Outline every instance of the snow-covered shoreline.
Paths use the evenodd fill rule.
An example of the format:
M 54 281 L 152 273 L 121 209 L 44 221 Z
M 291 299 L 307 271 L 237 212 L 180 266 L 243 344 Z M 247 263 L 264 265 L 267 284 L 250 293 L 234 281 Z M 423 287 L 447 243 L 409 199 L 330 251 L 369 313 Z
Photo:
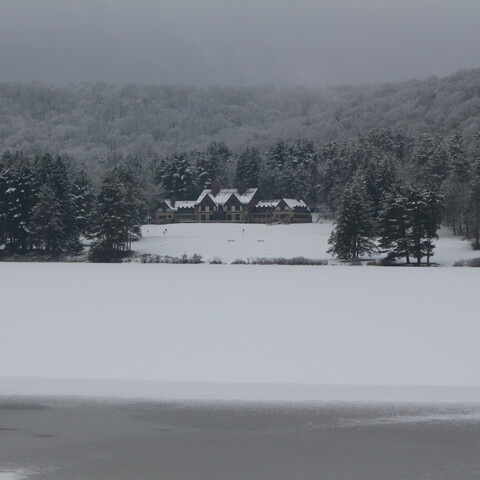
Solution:
M 231 264 L 235 262 L 254 263 L 259 259 L 283 261 L 301 257 L 311 263 L 335 265 L 345 264 L 332 257 L 327 251 L 329 247 L 328 240 L 334 225 L 331 220 L 322 219 L 318 223 L 282 225 L 219 223 L 184 223 L 165 225 L 143 225 L 142 230 L 142 237 L 132 245 L 133 252 L 132 256 L 124 259 L 122 263 L 197 263 L 200 259 L 204 263 Z M 458 262 L 479 258 L 480 252 L 473 250 L 469 241 L 453 235 L 450 229 L 443 227 L 440 231 L 432 261 L 435 266 L 451 266 Z M 8 259 L 15 262 L 76 263 L 87 262 L 87 252 L 76 256 L 66 255 L 54 257 L 35 253 Z M 370 260 L 380 260 L 383 255 L 377 254 Z
M 245 260 L 259 258 L 285 258 L 302 257 L 314 260 L 326 260 L 331 266 L 340 263 L 327 252 L 329 247 L 328 240 L 334 226 L 333 221 L 324 219 L 317 223 L 284 225 L 240 224 L 223 223 L 213 224 L 185 223 L 166 225 L 146 225 L 142 227 L 143 237 L 132 246 L 136 253 L 176 257 L 198 255 L 207 262 L 217 259 L 229 264 L 238 259 Z M 432 262 L 441 266 L 452 266 L 455 262 L 479 257 L 480 253 L 472 249 L 469 242 L 453 235 L 450 229 L 445 227 L 440 230 Z M 373 258 L 381 258 L 380 254 Z

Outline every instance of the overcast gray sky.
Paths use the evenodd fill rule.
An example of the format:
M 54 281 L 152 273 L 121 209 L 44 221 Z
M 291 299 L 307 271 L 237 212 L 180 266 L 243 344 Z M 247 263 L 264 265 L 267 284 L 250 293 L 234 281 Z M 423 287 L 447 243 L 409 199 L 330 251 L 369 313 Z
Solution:
M 144 0 L 0 0 L 0 81 L 39 81 L 57 83 L 106 81 L 116 83 L 181 83 L 197 85 L 256 85 L 270 83 L 277 85 L 317 85 L 393 81 L 437 75 L 446 75 L 459 69 L 480 67 L 480 0 Z

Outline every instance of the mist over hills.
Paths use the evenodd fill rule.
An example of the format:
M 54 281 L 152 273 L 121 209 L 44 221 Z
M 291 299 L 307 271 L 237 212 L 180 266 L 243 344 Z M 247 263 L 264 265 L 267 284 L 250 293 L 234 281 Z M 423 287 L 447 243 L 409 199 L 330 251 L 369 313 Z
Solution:
M 0 151 L 22 151 L 28 154 L 65 153 L 79 161 L 92 165 L 113 155 L 132 155 L 149 158 L 179 150 L 204 149 L 212 140 L 223 141 L 236 153 L 247 146 L 267 148 L 279 140 L 290 141 L 301 138 L 320 143 L 332 140 L 343 141 L 376 128 L 397 129 L 414 137 L 424 133 L 432 133 L 447 136 L 460 131 L 468 147 L 480 125 L 480 69 L 460 71 L 447 77 L 374 85 L 309 88 L 305 87 L 279 88 L 271 86 L 249 87 L 166 85 L 155 86 L 95 84 L 77 84 L 59 86 L 36 83 L 0 83 Z

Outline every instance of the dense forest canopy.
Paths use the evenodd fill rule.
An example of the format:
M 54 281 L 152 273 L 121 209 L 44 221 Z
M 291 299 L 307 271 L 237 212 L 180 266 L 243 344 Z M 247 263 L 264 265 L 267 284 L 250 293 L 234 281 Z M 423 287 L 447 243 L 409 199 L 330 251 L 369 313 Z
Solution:
M 175 152 L 180 150 L 205 149 L 211 141 L 222 141 L 236 154 L 248 146 L 265 150 L 279 140 L 292 141 L 301 138 L 317 142 L 344 141 L 373 129 L 396 129 L 415 137 L 426 132 L 447 137 L 461 130 L 468 149 L 480 124 L 480 69 L 459 72 L 446 78 L 431 77 L 425 80 L 414 80 L 393 84 L 312 88 L 277 88 L 270 86 L 251 88 L 222 87 L 111 85 L 103 83 L 91 84 L 76 84 L 63 87 L 40 84 L 0 83 L 0 153 L 7 151 L 22 151 L 27 154 L 62 153 L 93 167 L 115 155 L 133 155 L 146 158 Z
M 0 84 L 0 242 L 13 252 L 41 249 L 50 252 L 76 250 L 82 236 L 91 236 L 104 254 L 128 251 L 140 223 L 150 223 L 162 198 L 193 199 L 216 181 L 223 187 L 259 187 L 263 198 L 301 198 L 325 215 L 335 216 L 337 226 L 332 237 L 332 254 L 348 259 L 371 253 L 379 245 L 390 260 L 431 258 L 440 221 L 449 224 L 455 233 L 472 239 L 475 248 L 480 250 L 480 69 L 459 73 L 444 79 L 405 82 L 395 85 L 312 89 L 242 88 L 218 87 L 75 85 L 63 88 L 40 85 Z

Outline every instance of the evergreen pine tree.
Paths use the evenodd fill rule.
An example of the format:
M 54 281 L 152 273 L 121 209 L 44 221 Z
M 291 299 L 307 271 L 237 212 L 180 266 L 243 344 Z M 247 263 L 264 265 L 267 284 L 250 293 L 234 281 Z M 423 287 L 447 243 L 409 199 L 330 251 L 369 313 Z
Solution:
M 407 210 L 409 221 L 409 227 L 410 246 L 412 255 L 420 265 L 422 258 L 427 257 L 427 264 L 428 266 L 435 247 L 433 240 L 438 238 L 437 231 L 440 225 L 442 209 L 442 197 L 433 190 L 416 187 L 410 187 L 407 192 Z
M 47 183 L 40 188 L 37 197 L 37 201 L 32 211 L 31 226 L 31 232 L 33 240 L 37 247 L 42 249 L 49 253 L 56 253 L 65 247 L 65 243 L 67 236 L 65 218 L 62 212 L 62 205 L 51 187 Z
M 90 227 L 90 237 L 94 240 L 92 248 L 92 259 L 108 261 L 125 255 L 131 248 L 131 242 L 140 234 L 139 227 L 143 206 L 139 192 L 139 187 L 134 169 L 127 166 L 120 166 L 105 173 L 95 202 Z
M 314 206 L 317 204 L 318 194 L 319 172 L 319 156 L 318 151 L 313 142 L 301 139 L 294 143 L 291 147 L 291 151 L 289 159 L 294 171 L 293 180 L 294 189 L 293 198 L 301 198 L 305 200 L 307 204 Z
M 5 230 L 6 242 L 8 250 L 12 252 L 20 252 L 25 253 L 33 247 L 31 235 L 31 223 L 32 213 L 36 200 L 33 178 L 33 173 L 31 163 L 25 158 L 17 157 L 10 166 L 8 170 L 4 173 L 6 190 L 4 194 L 5 208 Z
M 418 184 L 423 185 L 428 188 L 439 188 L 447 176 L 449 169 L 448 154 L 446 146 L 443 140 L 440 136 L 435 136 L 424 134 L 417 139 L 412 153 L 412 159 L 414 171 L 414 176 Z
M 146 215 L 145 202 L 142 190 L 140 174 L 141 170 L 141 166 L 135 162 L 131 161 L 117 168 L 118 175 L 123 188 L 124 202 L 126 207 L 125 211 L 124 226 L 124 240 L 127 251 L 130 251 L 132 240 L 136 240 L 140 235 L 140 225 Z
M 221 185 L 224 186 L 228 185 L 228 177 L 229 163 L 232 157 L 231 153 L 227 146 L 222 142 L 216 142 L 214 141 L 208 146 L 206 151 L 198 158 L 196 168 L 198 184 L 201 189 L 210 188 L 213 182 L 217 182 Z
M 464 230 L 463 222 L 465 205 L 467 200 L 468 188 L 471 172 L 471 165 L 468 159 L 462 136 L 458 133 L 447 142 L 448 152 L 448 159 L 449 173 L 443 184 L 442 190 L 445 200 L 445 217 L 446 223 L 452 227 L 454 235 L 458 233 L 463 234 Z
M 290 146 L 283 142 L 278 142 L 268 150 L 263 163 L 260 169 L 259 182 L 261 191 L 264 197 L 269 199 L 280 198 L 288 194 L 282 190 L 285 186 L 285 178 L 282 173 L 285 165 L 288 161 L 290 154 Z
M 335 211 L 337 203 L 337 199 L 335 193 L 338 189 L 336 187 L 341 176 L 342 164 L 338 143 L 334 142 L 329 142 L 321 145 L 319 149 L 320 163 L 321 166 L 319 176 L 319 182 L 317 188 L 320 199 L 331 211 Z
M 76 228 L 81 235 L 86 236 L 89 230 L 89 220 L 93 206 L 94 196 L 91 183 L 84 169 L 80 169 L 74 172 L 71 184 L 71 198 L 73 203 Z
M 470 236 L 473 240 L 473 248 L 476 250 L 480 250 L 480 174 L 474 174 L 470 182 L 467 198 L 466 213 L 467 221 L 469 224 L 469 230 Z
M 475 147 L 473 157 L 473 164 L 471 176 L 468 186 L 465 210 L 465 216 L 467 227 L 467 236 L 473 239 L 473 247 L 476 251 L 480 249 L 480 133 L 477 133 L 475 140 Z
M 186 200 L 194 198 L 198 193 L 198 188 L 196 184 L 195 172 L 186 153 L 182 152 L 171 156 L 164 159 L 162 164 L 161 181 L 164 191 L 170 198 L 174 197 L 178 200 Z
M 6 244 L 7 238 L 7 201 L 6 194 L 8 179 L 7 170 L 6 166 L 0 158 L 0 245 L 2 248 Z
M 261 159 L 259 151 L 255 148 L 247 147 L 240 155 L 238 159 L 235 176 L 235 185 L 242 184 L 246 185 L 247 188 L 253 188 L 258 187 L 259 168 L 260 168 Z
M 380 251 L 387 254 L 387 260 L 395 260 L 398 258 L 404 257 L 407 264 L 410 264 L 411 239 L 409 234 L 410 226 L 410 220 L 408 215 L 407 198 L 401 191 L 387 195 L 384 199 L 378 220 L 379 236 L 379 245 Z
M 374 239 L 375 235 L 375 222 L 373 216 L 373 210 L 372 203 L 368 195 L 365 180 L 359 174 L 345 190 L 342 197 L 336 221 L 336 225 L 329 239 L 330 246 L 328 253 L 345 260 L 356 259 L 365 254 L 370 255 L 376 250 Z
M 50 247 L 54 252 L 60 250 L 78 251 L 82 248 L 79 237 L 80 233 L 77 216 L 75 200 L 75 195 L 72 183 L 72 170 L 69 161 L 59 156 L 54 157 L 50 154 L 46 154 L 36 158 L 34 162 L 34 174 L 33 181 L 38 197 L 41 191 L 43 197 L 48 193 L 42 190 L 47 186 L 49 187 L 48 194 L 52 197 L 52 203 L 58 210 L 55 215 L 60 220 L 54 224 L 60 226 L 58 231 L 54 233 L 50 233 L 53 239 L 50 243 Z M 36 215 L 33 229 L 38 232 L 41 227 L 36 221 L 44 222 L 45 218 L 41 219 L 42 215 Z M 50 209 L 50 215 L 54 214 Z
M 387 156 L 372 156 L 372 158 L 367 161 L 365 166 L 362 170 L 365 176 L 366 183 L 368 192 L 373 204 L 374 215 L 376 218 L 379 216 L 385 197 L 394 191 L 398 182 L 396 168 L 393 159 Z
M 125 219 L 127 208 L 124 195 L 123 186 L 116 170 L 113 170 L 106 173 L 103 177 L 101 185 L 95 201 L 91 224 L 91 236 L 94 241 L 92 247 L 93 259 L 110 260 L 123 254 L 125 250 Z

